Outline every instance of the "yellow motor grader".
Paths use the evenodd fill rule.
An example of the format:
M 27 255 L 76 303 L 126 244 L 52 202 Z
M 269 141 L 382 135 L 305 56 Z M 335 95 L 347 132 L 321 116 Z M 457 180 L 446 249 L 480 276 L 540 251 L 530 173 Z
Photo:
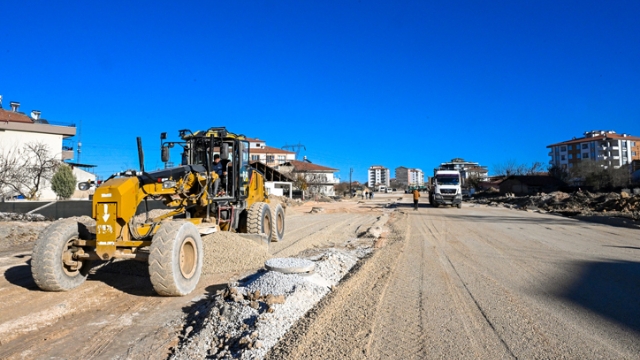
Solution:
M 166 133 L 161 133 L 161 152 L 163 162 L 168 163 L 170 149 L 176 146 L 182 147 L 182 165 L 149 172 L 144 172 L 144 158 L 140 137 L 138 143 L 140 171 L 130 170 L 114 174 L 94 190 L 92 216 L 96 223 L 86 224 L 70 219 L 59 220 L 47 227 L 37 239 L 32 254 L 31 269 L 34 280 L 41 289 L 49 291 L 66 291 L 81 285 L 89 272 L 92 260 L 133 259 L 148 262 L 151 282 L 156 292 L 164 296 L 180 296 L 188 294 L 197 286 L 203 265 L 203 245 L 200 234 L 223 231 L 266 235 L 270 241 L 279 241 L 284 237 L 285 221 L 284 211 L 280 204 L 270 208 L 262 174 L 249 166 L 249 145 L 244 136 L 230 133 L 223 126 L 202 131 L 179 130 L 181 141 L 166 142 Z M 147 200 L 162 198 L 169 211 L 150 218 Z M 87 190 L 93 184 L 79 183 L 80 190 Z M 138 209 L 143 207 L 144 211 L 137 215 Z

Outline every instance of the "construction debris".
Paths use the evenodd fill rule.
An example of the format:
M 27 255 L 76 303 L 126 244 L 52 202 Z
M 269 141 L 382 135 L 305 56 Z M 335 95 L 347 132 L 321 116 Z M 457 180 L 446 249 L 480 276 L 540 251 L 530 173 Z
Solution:
M 176 359 L 206 358 L 223 359 L 241 358 L 246 359 L 258 359 L 263 357 L 289 329 L 292 325 L 328 293 L 357 262 L 358 258 L 355 252 L 332 249 L 304 261 L 313 260 L 316 266 L 316 272 L 312 275 L 285 274 L 274 271 L 261 271 L 216 293 L 216 295 L 199 301 L 189 314 L 184 328 L 181 342 L 171 358 Z
M 40 221 L 48 221 L 43 215 L 39 214 L 28 214 L 18 213 L 4 212 L 0 212 L 0 221 L 25 221 L 29 222 Z
M 584 215 L 605 214 L 613 216 L 621 216 L 640 221 L 640 190 L 631 191 L 627 189 L 620 192 L 598 193 L 593 193 L 586 191 L 578 191 L 570 194 L 558 191 L 547 194 L 541 193 L 536 195 L 518 196 L 507 194 L 500 196 L 481 194 L 469 202 L 493 206 L 501 206 L 514 209 L 561 213 L 565 215 Z

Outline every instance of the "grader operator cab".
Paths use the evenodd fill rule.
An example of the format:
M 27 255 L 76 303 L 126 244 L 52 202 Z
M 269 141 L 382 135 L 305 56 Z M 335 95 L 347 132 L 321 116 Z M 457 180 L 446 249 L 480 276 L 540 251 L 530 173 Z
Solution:
M 218 231 L 227 231 L 266 235 L 270 241 L 281 241 L 284 235 L 285 215 L 280 203 L 270 208 L 262 174 L 248 165 L 248 144 L 244 136 L 231 133 L 222 127 L 200 131 L 180 130 L 181 141 L 166 142 L 166 133 L 161 134 L 161 155 L 164 162 L 168 162 L 170 149 L 178 145 L 183 149 L 181 166 L 148 172 L 144 172 L 144 159 L 140 137 L 138 143 L 140 171 L 130 170 L 114 174 L 96 188 L 93 199 L 93 224 L 85 224 L 69 219 L 62 219 L 48 226 L 40 235 L 35 244 L 32 256 L 31 269 L 34 280 L 41 289 L 49 291 L 66 291 L 81 285 L 88 275 L 92 260 L 133 259 L 148 262 L 151 282 L 155 291 L 163 296 L 183 296 L 194 290 L 199 280 L 203 264 L 203 243 L 200 235 Z M 159 216 L 150 218 L 147 203 L 149 198 L 161 198 L 169 211 Z M 146 215 L 135 215 L 143 202 Z M 79 189 L 86 189 L 93 184 L 79 183 Z

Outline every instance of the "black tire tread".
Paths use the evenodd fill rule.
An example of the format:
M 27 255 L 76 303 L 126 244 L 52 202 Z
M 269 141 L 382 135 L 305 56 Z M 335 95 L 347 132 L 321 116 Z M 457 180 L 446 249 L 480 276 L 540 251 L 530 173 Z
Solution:
M 62 269 L 61 248 L 72 237 L 78 237 L 78 223 L 73 220 L 65 220 L 57 221 L 45 228 L 40 234 L 36 241 L 32 252 L 31 267 L 32 276 L 37 286 L 41 289 L 47 291 L 67 291 L 79 286 L 84 282 L 89 271 L 88 264 L 82 267 L 80 273 L 76 276 L 70 277 L 64 273 Z
M 278 242 L 283 240 L 285 229 L 286 222 L 285 224 L 285 214 L 284 210 L 279 202 L 275 207 L 272 208 L 272 215 L 271 213 L 272 224 L 270 238 L 270 242 Z M 279 212 L 282 214 L 283 224 L 283 228 L 282 233 L 278 233 L 277 221 Z
M 264 226 L 263 221 L 265 213 L 270 211 L 269 204 L 262 202 L 256 202 L 248 209 L 247 218 L 247 232 L 251 234 L 260 234 L 264 232 Z
M 160 228 L 154 236 L 150 247 L 149 262 L 149 269 L 150 279 L 154 289 L 160 296 L 184 296 L 191 292 L 180 289 L 175 280 L 173 258 L 174 244 L 176 241 L 176 236 L 181 227 L 190 223 L 198 234 L 197 230 L 194 225 L 189 222 L 177 221 L 163 223 Z M 198 253 L 200 268 L 195 276 L 200 277 L 202 263 L 201 259 L 202 255 L 202 246 L 199 246 Z M 202 243 L 198 235 L 196 242 Z

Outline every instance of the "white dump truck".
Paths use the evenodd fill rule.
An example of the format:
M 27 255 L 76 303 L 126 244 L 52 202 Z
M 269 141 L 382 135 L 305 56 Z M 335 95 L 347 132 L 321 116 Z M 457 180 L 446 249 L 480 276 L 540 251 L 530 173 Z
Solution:
M 462 208 L 462 190 L 461 186 L 462 181 L 460 172 L 456 170 L 437 170 L 431 180 L 429 192 L 429 202 L 432 206 L 437 207 L 440 205 L 446 205 L 457 206 L 458 208 Z

